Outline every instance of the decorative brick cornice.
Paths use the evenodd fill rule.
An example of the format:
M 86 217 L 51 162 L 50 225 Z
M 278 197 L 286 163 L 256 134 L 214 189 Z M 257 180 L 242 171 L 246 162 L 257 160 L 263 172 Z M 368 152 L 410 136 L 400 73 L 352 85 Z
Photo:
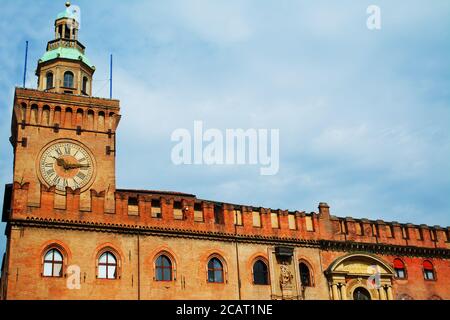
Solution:
M 320 249 L 326 251 L 336 251 L 355 252 L 362 251 L 379 254 L 388 255 L 415 256 L 440 258 L 441 259 L 450 259 L 450 249 L 438 248 L 426 248 L 410 246 L 404 246 L 384 244 L 366 243 L 347 241 L 313 240 L 272 236 L 254 235 L 247 235 L 228 233 L 188 230 L 173 228 L 149 226 L 135 226 L 131 225 L 87 222 L 73 220 L 34 218 L 28 218 L 24 220 L 18 219 L 10 221 L 9 226 L 25 226 L 29 227 L 101 232 L 127 234 L 137 234 L 151 236 L 166 236 L 178 238 L 199 239 L 205 240 L 264 244 L 275 245 L 286 245 L 298 247 L 310 247 Z
M 450 249 L 438 248 L 429 248 L 410 246 L 405 246 L 375 243 L 365 243 L 349 241 L 341 241 L 319 240 L 320 246 L 321 249 L 327 251 L 336 251 L 357 252 L 362 251 L 387 255 L 416 256 L 429 257 L 433 257 L 445 259 L 450 259 Z
M 138 226 L 119 224 L 100 223 L 69 220 L 57 219 L 33 218 L 28 218 L 24 220 L 18 219 L 8 221 L 10 226 L 29 227 L 89 231 L 126 234 L 134 234 L 160 236 L 165 236 L 181 238 L 194 238 L 206 240 L 235 242 L 277 244 L 281 244 L 294 246 L 311 247 L 319 248 L 319 242 L 315 240 L 311 240 L 291 238 L 284 238 L 272 236 L 250 235 L 190 230 L 186 230 L 174 228 L 147 226 Z

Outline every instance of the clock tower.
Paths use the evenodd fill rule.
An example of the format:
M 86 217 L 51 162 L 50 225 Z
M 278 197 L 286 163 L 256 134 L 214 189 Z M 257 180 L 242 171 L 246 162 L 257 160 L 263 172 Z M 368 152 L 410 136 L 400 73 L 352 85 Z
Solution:
M 77 208 L 81 212 L 89 212 L 92 208 L 92 197 L 101 195 L 105 212 L 114 212 L 115 172 L 116 131 L 120 118 L 119 101 L 92 97 L 92 80 L 95 68 L 86 56 L 84 44 L 78 41 L 79 23 L 68 2 L 66 10 L 58 15 L 55 22 L 54 39 L 48 42 L 45 53 L 38 62 L 36 73 L 38 80 L 37 90 L 16 87 L 10 140 L 14 150 L 14 184 L 12 188 L 13 205 L 11 214 L 32 212 L 38 214 L 51 195 L 52 206 L 51 211 L 68 209 L 68 197 L 75 195 L 78 201 Z M 21 206 L 14 205 L 21 202 Z

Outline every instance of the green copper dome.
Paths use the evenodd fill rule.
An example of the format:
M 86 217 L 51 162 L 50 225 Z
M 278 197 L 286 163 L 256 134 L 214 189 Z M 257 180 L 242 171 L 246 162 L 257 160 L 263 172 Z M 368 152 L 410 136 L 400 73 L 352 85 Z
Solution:
M 39 63 L 41 63 L 45 62 L 59 58 L 73 60 L 82 61 L 91 68 L 96 69 L 94 67 L 86 56 L 76 49 L 72 48 L 68 48 L 60 47 L 53 50 L 47 51 L 42 57 L 39 61 Z
M 76 12 L 77 14 L 76 7 L 71 9 L 71 5 L 70 2 L 67 2 L 66 5 L 66 10 L 65 10 L 61 12 L 57 15 L 56 20 L 66 18 L 78 20 L 75 18 L 77 17 Z

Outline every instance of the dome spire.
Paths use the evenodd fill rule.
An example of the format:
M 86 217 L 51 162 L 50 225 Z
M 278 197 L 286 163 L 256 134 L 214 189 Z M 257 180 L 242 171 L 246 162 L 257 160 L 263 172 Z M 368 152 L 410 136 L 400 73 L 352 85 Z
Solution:
M 66 9 L 57 16 L 54 26 L 55 38 L 48 42 L 46 51 L 39 61 L 36 73 L 38 77 L 38 88 L 42 90 L 60 93 L 66 93 L 90 96 L 92 92 L 92 79 L 95 69 L 85 54 L 85 46 L 78 41 L 78 34 L 80 25 L 79 8 L 68 1 L 65 3 Z

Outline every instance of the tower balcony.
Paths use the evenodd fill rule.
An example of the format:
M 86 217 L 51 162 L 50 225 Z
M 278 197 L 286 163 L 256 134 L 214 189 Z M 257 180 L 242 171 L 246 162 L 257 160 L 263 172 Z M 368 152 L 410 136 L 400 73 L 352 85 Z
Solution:
M 48 42 L 46 51 L 50 51 L 56 49 L 60 47 L 65 48 L 71 48 L 76 49 L 82 53 L 83 55 L 85 52 L 85 46 L 81 44 L 78 40 L 65 39 L 59 38 L 61 39 L 56 39 Z

